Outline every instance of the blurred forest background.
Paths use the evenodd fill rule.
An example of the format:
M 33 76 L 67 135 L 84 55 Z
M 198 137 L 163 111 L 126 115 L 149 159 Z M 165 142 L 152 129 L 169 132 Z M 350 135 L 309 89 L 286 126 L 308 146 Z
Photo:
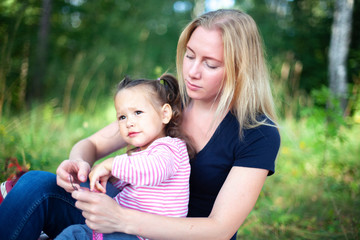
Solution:
M 176 75 L 175 60 L 177 40 L 182 29 L 193 17 L 210 10 L 222 7 L 238 8 L 250 14 L 257 22 L 263 37 L 273 81 L 272 86 L 278 109 L 282 144 L 277 161 L 276 174 L 268 179 L 255 207 L 239 231 L 238 239 L 360 239 L 360 146 L 359 142 L 360 128 L 360 2 L 356 0 L 231 0 L 226 1 L 196 0 L 171 1 L 167 0 L 108 0 L 98 1 L 76 0 L 2 0 L 0 4 L 0 181 L 10 177 L 16 169 L 25 169 L 55 171 L 60 162 L 67 158 L 73 144 L 116 119 L 112 99 L 115 86 L 124 76 L 154 78 L 167 71 Z

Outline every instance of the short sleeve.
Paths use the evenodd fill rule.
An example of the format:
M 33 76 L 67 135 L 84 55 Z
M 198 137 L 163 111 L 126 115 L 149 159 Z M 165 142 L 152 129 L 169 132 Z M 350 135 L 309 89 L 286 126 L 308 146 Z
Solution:
M 269 170 L 268 176 L 272 175 L 275 171 L 275 160 L 277 156 L 280 146 L 280 135 L 277 127 L 265 125 L 261 125 L 255 128 L 246 130 L 244 134 L 244 138 L 239 141 L 243 141 L 242 142 L 241 146 L 237 148 L 235 157 L 234 166 L 237 166 L 266 169 Z

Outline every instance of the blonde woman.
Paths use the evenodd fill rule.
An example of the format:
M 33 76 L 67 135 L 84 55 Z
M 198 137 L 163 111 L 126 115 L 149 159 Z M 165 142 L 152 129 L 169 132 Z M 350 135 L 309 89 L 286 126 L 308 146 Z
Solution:
M 189 207 L 187 218 L 174 218 L 146 213 L 120 207 L 111 197 L 103 194 L 88 192 L 74 191 L 67 175 L 72 174 L 79 182 L 85 182 L 91 167 L 96 160 L 124 146 L 124 140 L 118 135 L 113 135 L 117 130 L 116 123 L 111 124 L 93 135 L 77 143 L 71 151 L 69 159 L 64 161 L 57 170 L 57 183 L 59 187 L 55 187 L 55 178 L 52 174 L 42 172 L 28 173 L 22 177 L 6 198 L 24 198 L 25 186 L 43 194 L 49 192 L 56 193 L 62 198 L 66 198 L 67 204 L 53 201 L 47 198 L 45 202 L 50 203 L 67 212 L 67 219 L 62 218 L 60 210 L 48 209 L 43 211 L 52 213 L 48 216 L 39 216 L 37 220 L 41 222 L 39 227 L 31 229 L 33 239 L 43 230 L 51 236 L 56 236 L 65 226 L 85 221 L 90 228 L 103 233 L 121 232 L 153 239 L 236 239 L 236 234 L 255 204 L 266 178 L 275 172 L 275 161 L 280 144 L 280 138 L 276 122 L 274 107 L 266 65 L 263 54 L 262 44 L 255 21 L 248 15 L 238 10 L 219 10 L 202 15 L 192 21 L 184 30 L 179 39 L 177 54 L 178 77 L 184 108 L 182 129 L 192 141 L 196 154 L 191 160 L 190 193 Z M 18 220 L 10 224 L 17 226 L 18 231 L 6 230 L 15 239 L 30 235 L 26 230 L 33 219 L 25 219 L 26 226 L 21 226 Z M 42 175 L 43 181 L 32 187 L 29 178 Z M 51 224 L 43 224 L 48 218 L 52 220 Z M 39 212 L 42 207 L 38 207 L 34 212 Z M 3 204 L 11 205 L 5 199 Z

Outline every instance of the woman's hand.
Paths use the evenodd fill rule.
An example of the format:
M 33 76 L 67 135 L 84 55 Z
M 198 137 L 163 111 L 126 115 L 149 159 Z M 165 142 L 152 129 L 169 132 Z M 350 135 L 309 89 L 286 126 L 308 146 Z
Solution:
M 73 184 L 77 189 L 81 188 L 80 187 L 79 183 L 87 181 L 87 177 L 90 170 L 90 164 L 84 161 L 66 160 L 64 160 L 59 166 L 57 169 L 56 173 L 57 177 L 57 185 L 63 188 L 68 192 L 72 193 L 74 190 Z M 72 185 L 71 180 L 73 183 Z
M 112 175 L 112 170 L 113 158 L 110 158 L 105 160 L 99 164 L 95 166 L 94 166 L 89 175 L 90 183 L 90 190 L 93 191 L 98 191 L 104 193 L 106 192 L 106 185 L 109 179 Z
M 105 194 L 81 190 L 79 191 L 75 191 L 72 193 L 72 197 L 77 200 L 75 204 L 76 207 L 82 210 L 82 214 L 86 219 L 86 224 L 92 229 L 98 232 L 104 233 L 123 232 L 120 216 L 124 214 L 117 214 L 124 210 L 114 199 Z
M 118 126 L 117 122 L 114 122 L 95 133 L 89 137 L 78 142 L 74 145 L 70 153 L 69 160 L 66 160 L 61 163 L 57 170 L 57 184 L 68 192 L 72 192 L 74 189 L 70 182 L 69 176 L 71 176 L 76 188 L 79 188 L 79 183 L 85 182 L 90 171 L 91 166 L 95 163 L 96 160 L 101 158 L 117 150 L 126 146 L 125 142 L 124 142 L 119 133 Z

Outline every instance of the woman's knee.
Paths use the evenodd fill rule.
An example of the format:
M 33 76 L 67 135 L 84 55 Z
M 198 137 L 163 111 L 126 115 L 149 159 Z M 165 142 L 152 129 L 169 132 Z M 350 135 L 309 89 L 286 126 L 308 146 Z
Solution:
M 29 171 L 22 176 L 15 185 L 13 190 L 19 191 L 25 194 L 34 194 L 36 195 L 44 193 L 55 192 L 59 191 L 59 188 L 56 183 L 56 175 L 52 173 L 44 171 Z
M 28 182 L 39 183 L 44 182 L 48 182 L 56 180 L 56 175 L 52 173 L 44 171 L 33 170 L 26 173 L 20 178 L 18 182 L 24 182 L 22 181 Z

